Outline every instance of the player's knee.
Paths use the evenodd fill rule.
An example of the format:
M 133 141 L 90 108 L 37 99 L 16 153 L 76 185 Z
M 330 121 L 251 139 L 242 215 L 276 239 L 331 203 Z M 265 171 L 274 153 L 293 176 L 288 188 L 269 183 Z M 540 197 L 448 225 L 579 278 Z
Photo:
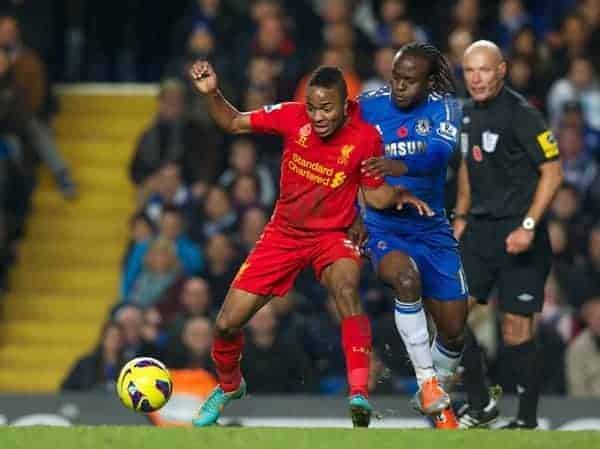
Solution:
M 438 329 L 439 337 L 446 348 L 457 351 L 461 351 L 465 344 L 465 330 L 463 326 L 453 325 L 443 331 L 440 329 Z
M 214 329 L 214 333 L 216 337 L 223 339 L 229 339 L 234 337 L 239 331 L 239 329 L 235 328 L 229 320 L 224 315 L 219 315 L 215 321 Z
M 522 344 L 532 339 L 533 337 L 533 320 L 531 316 L 526 316 L 511 314 L 504 314 L 501 323 L 502 335 L 504 343 L 508 346 L 514 346 Z
M 415 301 L 419 299 L 421 295 L 421 286 L 418 272 L 412 268 L 410 268 L 394 274 L 393 288 L 399 298 L 403 301 L 409 301 L 413 300 Z

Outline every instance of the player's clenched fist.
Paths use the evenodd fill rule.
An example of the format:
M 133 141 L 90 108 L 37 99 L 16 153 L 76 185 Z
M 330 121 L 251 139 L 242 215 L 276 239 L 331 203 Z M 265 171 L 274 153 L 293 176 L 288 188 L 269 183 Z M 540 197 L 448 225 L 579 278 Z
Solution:
M 204 94 L 210 94 L 217 91 L 218 83 L 218 78 L 211 64 L 206 61 L 198 61 L 192 65 L 189 71 L 190 78 L 193 80 L 194 84 L 198 91 Z

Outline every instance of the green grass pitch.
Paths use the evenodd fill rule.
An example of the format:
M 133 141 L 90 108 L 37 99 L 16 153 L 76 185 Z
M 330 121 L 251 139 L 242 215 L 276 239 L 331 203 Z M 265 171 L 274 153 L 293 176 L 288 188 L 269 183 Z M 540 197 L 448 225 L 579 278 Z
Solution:
M 453 431 L 366 429 L 303 429 L 281 428 L 235 428 L 229 427 L 198 429 L 183 428 L 123 427 L 100 426 L 96 427 L 0 427 L 0 448 L 5 449 L 189 449 L 197 448 L 240 449 L 349 449 L 353 448 L 372 449 L 510 449 L 514 448 L 541 449 L 585 449 L 600 448 L 600 432 L 532 431 Z

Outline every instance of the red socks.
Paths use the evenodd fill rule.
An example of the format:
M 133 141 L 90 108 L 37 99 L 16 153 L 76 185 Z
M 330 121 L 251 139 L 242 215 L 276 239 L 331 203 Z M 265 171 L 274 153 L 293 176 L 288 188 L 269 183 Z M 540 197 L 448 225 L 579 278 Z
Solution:
M 352 316 L 342 320 L 342 346 L 345 354 L 349 391 L 350 395 L 361 394 L 366 397 L 368 396 L 368 383 L 369 377 L 370 355 L 372 347 L 372 337 L 370 323 L 368 317 L 364 314 Z
M 212 358 L 215 363 L 220 385 L 224 392 L 228 392 L 235 391 L 240 385 L 242 376 L 240 366 L 241 355 L 244 343 L 244 337 L 242 332 L 230 340 L 226 340 L 215 336 L 212 351 Z

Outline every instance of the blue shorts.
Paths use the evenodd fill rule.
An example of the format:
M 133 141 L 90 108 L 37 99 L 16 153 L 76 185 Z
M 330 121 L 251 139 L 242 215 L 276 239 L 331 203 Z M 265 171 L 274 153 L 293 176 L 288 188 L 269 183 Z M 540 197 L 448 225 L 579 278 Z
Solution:
M 368 228 L 369 238 L 366 244 L 366 252 L 371 261 L 376 272 L 380 262 L 384 256 L 393 251 L 400 251 L 411 257 L 419 269 L 421 280 L 423 298 L 445 301 L 454 300 L 466 300 L 468 296 L 468 288 L 457 244 L 452 235 L 444 231 L 430 231 L 426 234 L 400 235 Z

